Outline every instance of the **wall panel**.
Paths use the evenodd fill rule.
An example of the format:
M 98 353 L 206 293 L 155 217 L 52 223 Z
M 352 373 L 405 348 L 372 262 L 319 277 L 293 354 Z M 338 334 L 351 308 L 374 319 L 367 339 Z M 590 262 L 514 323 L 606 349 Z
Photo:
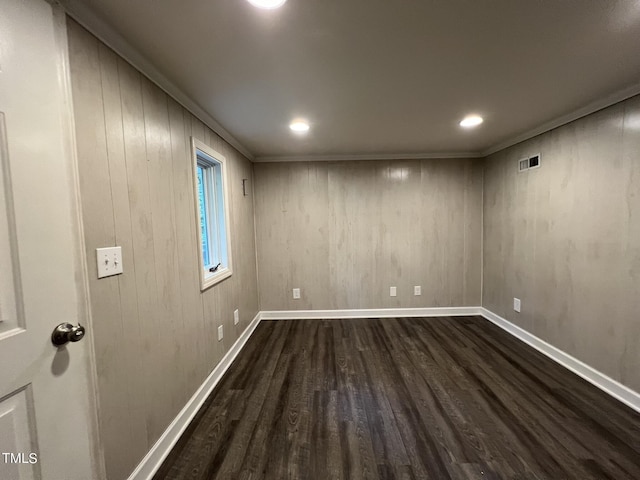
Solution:
M 637 318 L 640 307 L 640 97 L 635 97 L 492 155 L 486 160 L 484 194 L 484 283 L 483 306 L 635 390 L 640 392 L 640 323 Z M 541 168 L 518 174 L 516 160 L 537 153 L 542 153 Z M 522 313 L 513 312 L 513 296 L 522 299 Z
M 69 45 L 86 249 L 89 261 L 90 289 L 98 376 L 99 418 L 108 479 L 119 480 L 127 477 L 257 313 L 258 305 L 252 196 L 242 196 L 241 178 L 254 182 L 252 164 L 176 102 L 76 23 L 68 20 Z M 232 244 L 234 275 L 204 292 L 200 292 L 197 249 L 200 245 L 197 236 L 190 145 L 192 134 L 228 158 Z M 123 247 L 124 274 L 97 280 L 95 248 L 115 245 Z M 217 325 L 224 325 L 225 336 L 222 342 L 217 342 Z M 233 309 L 240 310 L 240 325 L 233 326 Z
M 275 163 L 255 164 L 256 180 L 256 224 L 261 310 L 471 306 L 480 305 L 480 250 L 482 199 L 482 165 L 476 160 L 466 159 L 436 160 Z M 301 288 L 301 300 L 293 300 L 293 287 Z M 413 285 L 422 285 L 422 296 L 413 296 Z M 389 286 L 397 286 L 397 297 L 389 297 Z

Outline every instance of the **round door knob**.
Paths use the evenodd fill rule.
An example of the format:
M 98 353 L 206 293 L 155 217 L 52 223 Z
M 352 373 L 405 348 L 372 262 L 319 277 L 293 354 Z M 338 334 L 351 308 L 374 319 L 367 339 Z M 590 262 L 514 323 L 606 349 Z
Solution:
M 85 328 L 81 325 L 74 326 L 69 323 L 61 323 L 53 331 L 51 339 L 53 344 L 58 347 L 62 346 L 70 342 L 76 342 L 82 339 L 85 334 Z

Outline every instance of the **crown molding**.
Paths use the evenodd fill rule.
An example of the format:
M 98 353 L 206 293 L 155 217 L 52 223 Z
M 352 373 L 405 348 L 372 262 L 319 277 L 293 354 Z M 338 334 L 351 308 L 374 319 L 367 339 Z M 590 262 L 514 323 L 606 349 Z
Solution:
M 66 13 L 133 66 L 165 92 L 188 110 L 204 123 L 223 139 L 250 160 L 254 161 L 254 155 L 239 141 L 209 114 L 177 86 L 167 78 L 138 50 L 108 24 L 100 18 L 81 0 L 59 0 L 58 3 L 65 9 Z
M 485 157 L 502 150 L 567 124 L 632 97 L 640 94 L 640 82 L 639 82 L 588 104 L 570 113 L 563 115 L 534 128 L 495 145 L 483 151 L 480 156 Z
M 99 17 L 81 0 L 57 0 L 59 4 L 65 9 L 66 13 L 126 60 L 175 100 L 186 108 L 216 133 L 250 160 L 257 163 L 276 162 L 286 162 L 382 160 L 436 159 L 459 158 L 482 158 L 574 121 L 632 97 L 640 94 L 640 82 L 606 96 L 574 111 L 544 123 L 537 127 L 502 141 L 482 151 L 470 152 L 455 152 L 395 153 L 311 155 L 255 156 L 239 141 L 209 114 L 177 86 L 165 77 L 160 71 L 123 37 Z
M 423 159 L 441 159 L 464 158 L 479 158 L 483 156 L 480 152 L 443 152 L 441 153 L 398 153 L 364 154 L 341 154 L 319 155 L 270 156 L 258 156 L 253 161 L 257 163 L 280 162 L 330 162 L 347 161 L 370 160 L 400 160 Z

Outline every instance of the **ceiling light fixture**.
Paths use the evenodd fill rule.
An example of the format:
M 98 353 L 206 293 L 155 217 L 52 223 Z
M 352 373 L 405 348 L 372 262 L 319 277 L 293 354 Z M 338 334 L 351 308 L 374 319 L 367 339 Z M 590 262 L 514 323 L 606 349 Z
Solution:
M 460 122 L 460 126 L 464 127 L 465 128 L 471 128 L 479 125 L 483 122 L 483 118 L 477 115 L 468 115 Z
M 296 120 L 291 123 L 289 127 L 293 131 L 297 133 L 306 133 L 309 129 L 310 128 L 308 123 L 304 121 L 300 120 Z
M 248 0 L 252 5 L 258 8 L 265 9 L 276 9 L 282 6 L 287 0 Z

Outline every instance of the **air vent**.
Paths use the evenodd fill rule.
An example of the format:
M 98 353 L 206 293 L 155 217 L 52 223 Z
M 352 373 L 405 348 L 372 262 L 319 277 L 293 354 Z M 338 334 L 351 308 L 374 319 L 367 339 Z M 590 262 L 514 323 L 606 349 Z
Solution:
M 528 158 L 521 159 L 518 161 L 519 167 L 519 171 L 522 172 L 531 169 L 540 167 L 540 153 L 535 155 Z
M 519 171 L 522 171 L 520 172 L 527 170 L 529 167 L 529 159 L 521 159 L 523 160 L 519 160 Z

